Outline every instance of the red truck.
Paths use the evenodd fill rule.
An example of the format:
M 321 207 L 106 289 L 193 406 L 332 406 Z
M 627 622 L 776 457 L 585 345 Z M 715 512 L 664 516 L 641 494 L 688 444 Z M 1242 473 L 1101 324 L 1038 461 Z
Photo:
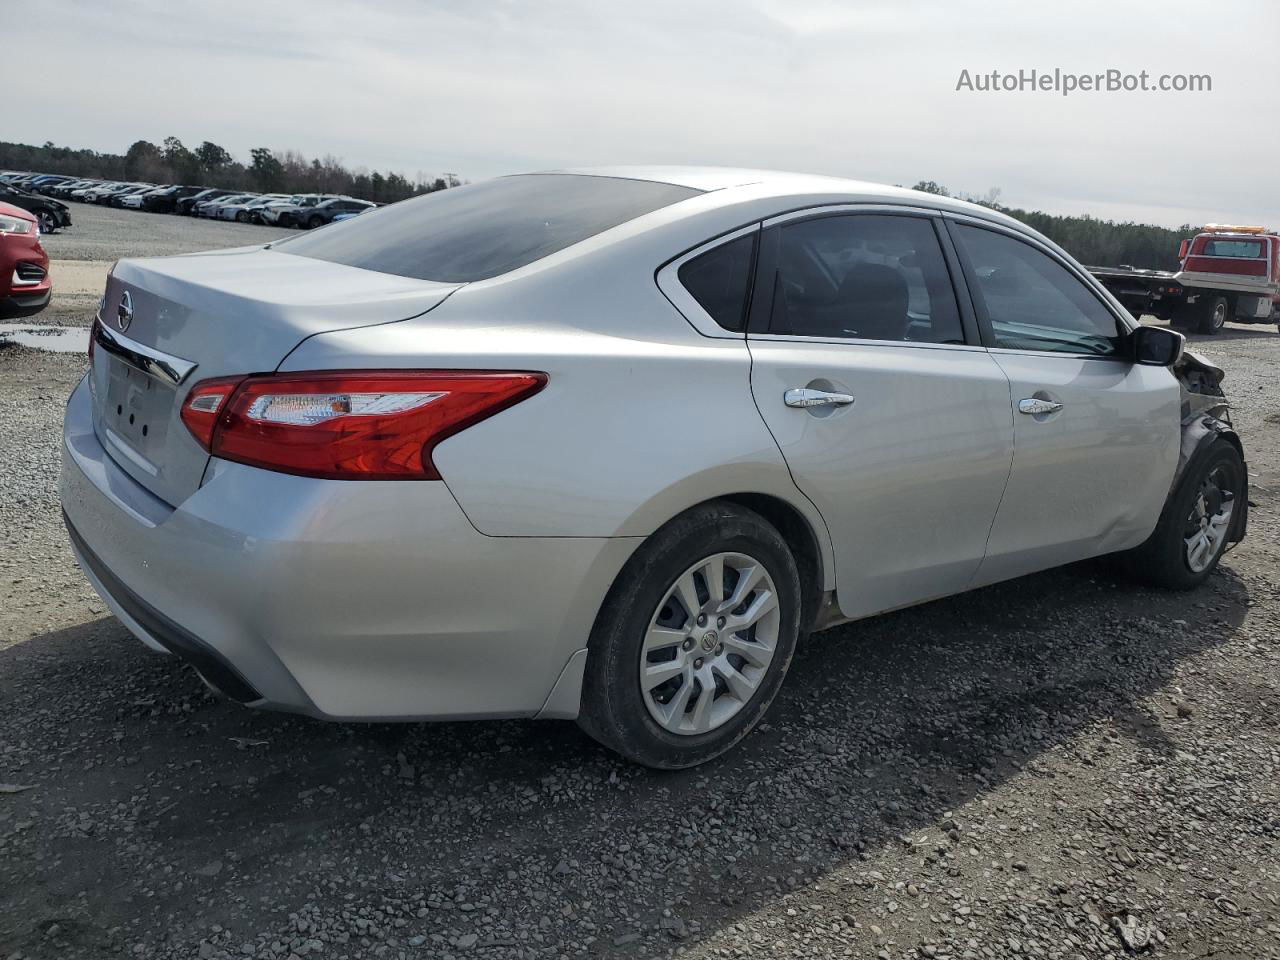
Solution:
M 1280 329 L 1280 236 L 1259 226 L 1238 226 L 1210 224 L 1193 238 L 1182 242 L 1178 253 L 1180 268 L 1177 272 L 1137 269 L 1122 265 L 1116 268 L 1089 267 L 1090 271 L 1137 317 L 1147 314 L 1202 334 L 1216 334 L 1228 320 L 1243 323 L 1276 323 Z

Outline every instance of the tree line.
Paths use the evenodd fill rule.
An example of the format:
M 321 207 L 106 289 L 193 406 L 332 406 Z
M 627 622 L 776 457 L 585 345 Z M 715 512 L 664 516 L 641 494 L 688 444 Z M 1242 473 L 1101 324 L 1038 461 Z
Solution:
M 338 157 L 308 158 L 296 150 L 280 151 L 265 147 L 253 148 L 247 163 L 237 160 L 228 150 L 208 140 L 190 148 L 171 135 L 158 144 L 143 140 L 135 141 L 123 155 L 59 146 L 50 141 L 40 146 L 0 141 L 0 168 L 67 174 L 89 178 L 196 185 L 267 192 L 343 194 L 383 204 L 459 185 L 462 181 L 452 172 L 430 177 L 419 172 L 413 180 L 397 172 L 371 171 L 363 167 L 348 169 Z
M 344 194 L 384 204 L 459 185 L 462 181 L 451 172 L 429 178 L 420 172 L 412 180 L 397 172 L 370 171 L 365 168 L 348 169 L 338 157 L 308 158 L 296 150 L 251 149 L 248 163 L 241 162 L 220 145 L 207 140 L 192 149 L 170 135 L 158 145 L 145 140 L 135 141 L 123 155 L 58 146 L 49 141 L 41 146 L 0 142 L 0 169 L 17 169 L 119 180 L 200 185 L 265 192 Z M 1175 229 L 1132 222 L 1119 222 L 1087 216 L 1064 216 L 1009 207 L 999 203 L 1000 190 L 994 188 L 982 197 L 956 195 L 1013 216 L 1049 237 L 1084 264 L 1106 266 L 1125 264 L 1141 268 L 1176 270 L 1178 242 L 1199 230 L 1189 224 Z M 949 197 L 953 194 L 934 181 L 918 181 L 912 188 Z
M 982 197 L 957 195 L 958 199 L 969 200 L 1006 214 L 1030 226 L 1055 242 L 1082 264 L 1096 266 L 1112 266 L 1127 265 L 1140 268 L 1176 271 L 1179 267 L 1177 255 L 1180 240 L 1193 236 L 1201 228 L 1191 225 L 1169 228 L 1148 224 L 1104 220 L 1089 216 L 1063 216 L 1005 206 L 999 203 L 1000 189 L 994 188 Z M 919 181 L 911 188 L 945 196 L 953 196 L 946 188 L 933 181 Z

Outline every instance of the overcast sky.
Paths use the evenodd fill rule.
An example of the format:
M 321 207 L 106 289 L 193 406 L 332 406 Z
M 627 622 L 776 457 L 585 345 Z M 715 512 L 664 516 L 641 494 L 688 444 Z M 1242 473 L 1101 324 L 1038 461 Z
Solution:
M 908 0 L 881 3 L 814 0 L 472 0 L 227 0 L 198 4 L 166 0 L 0 1 L 0 19 L 11 64 L 0 122 L 0 139 L 123 151 L 136 139 L 214 140 L 244 161 L 255 145 L 339 156 L 347 165 L 429 174 L 450 171 L 470 180 L 533 169 L 616 163 L 692 163 L 788 169 L 907 184 L 930 178 L 958 192 L 981 195 L 994 186 L 1011 206 L 1169 224 L 1227 221 L 1280 225 L 1280 97 L 1273 67 L 1280 26 L 1278 0 L 1039 2 Z M 961 73 L 1030 70 L 1212 75 L 1211 93 L 956 92 Z

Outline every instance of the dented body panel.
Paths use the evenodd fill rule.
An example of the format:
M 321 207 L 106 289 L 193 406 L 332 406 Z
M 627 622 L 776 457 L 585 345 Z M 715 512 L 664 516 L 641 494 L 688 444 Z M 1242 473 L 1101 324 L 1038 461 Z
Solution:
M 1173 368 L 1181 387 L 1181 409 L 1182 437 L 1178 464 L 1170 490 L 1175 490 L 1191 464 L 1220 437 L 1233 444 L 1244 458 L 1243 445 L 1230 420 L 1230 405 L 1220 385 L 1226 372 L 1197 355 L 1188 351 Z M 1245 481 L 1245 495 L 1240 499 L 1241 507 L 1233 515 L 1229 542 L 1237 543 L 1244 539 L 1247 525 L 1248 501 L 1246 464 Z

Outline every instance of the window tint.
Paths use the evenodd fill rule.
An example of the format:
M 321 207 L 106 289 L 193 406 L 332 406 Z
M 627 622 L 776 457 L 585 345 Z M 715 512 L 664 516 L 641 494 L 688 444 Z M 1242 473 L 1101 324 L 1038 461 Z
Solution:
M 487 279 L 526 265 L 622 223 L 702 192 L 671 184 L 617 178 L 556 174 L 506 177 L 436 192 L 397 203 L 351 221 L 341 231 L 322 231 L 275 243 L 274 250 L 427 281 L 463 282 Z
M 1203 255 L 1217 257 L 1256 258 L 1265 259 L 1263 242 L 1254 240 L 1210 240 L 1205 243 Z
M 1017 349 L 1104 355 L 1116 353 L 1122 330 L 1115 318 L 1083 283 L 1053 259 L 1021 240 L 985 229 L 962 225 L 956 229 L 975 273 L 976 293 L 984 304 L 993 329 L 996 346 Z
M 720 326 L 732 331 L 744 331 L 756 237 L 754 232 L 721 245 L 684 263 L 678 271 L 679 281 L 693 297 Z
M 939 343 L 965 342 L 953 288 L 933 226 L 928 220 L 912 217 L 869 215 L 824 217 L 781 226 L 770 332 L 808 336 Z

